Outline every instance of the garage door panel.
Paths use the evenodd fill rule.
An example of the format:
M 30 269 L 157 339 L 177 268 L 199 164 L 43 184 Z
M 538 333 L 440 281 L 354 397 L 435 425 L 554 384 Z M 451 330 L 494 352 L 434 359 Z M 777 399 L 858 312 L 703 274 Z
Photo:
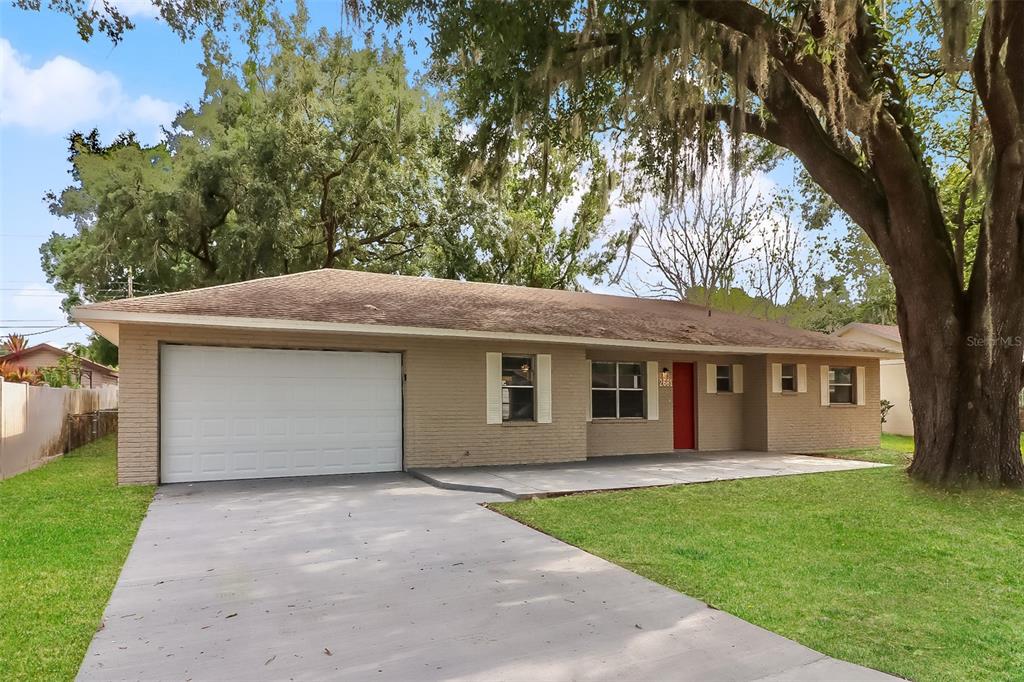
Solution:
M 255 417 L 235 417 L 231 423 L 231 435 L 233 439 L 252 438 L 257 436 L 259 432 L 258 421 Z
M 262 429 L 262 435 L 266 437 L 279 437 L 288 435 L 288 426 L 287 419 L 283 417 L 273 416 L 263 417 L 261 425 Z
M 401 470 L 401 360 L 399 354 L 218 348 L 191 346 L 164 346 L 161 351 L 161 479 L 166 482 Z

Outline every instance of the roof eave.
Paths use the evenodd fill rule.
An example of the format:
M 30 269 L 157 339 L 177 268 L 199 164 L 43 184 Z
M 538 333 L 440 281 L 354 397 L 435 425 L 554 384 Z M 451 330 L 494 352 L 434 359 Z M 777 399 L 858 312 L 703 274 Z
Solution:
M 741 354 L 759 355 L 764 354 L 816 356 L 833 356 L 883 358 L 899 358 L 901 354 L 879 349 L 874 351 L 837 348 L 829 349 L 815 349 L 792 347 L 747 346 L 718 344 L 710 345 L 592 337 L 451 329 L 445 328 L 292 320 L 288 319 L 113 311 L 79 306 L 72 311 L 72 318 L 86 325 L 115 344 L 119 343 L 119 324 L 145 324 L 262 330 L 276 330 L 438 338 L 451 338 L 516 341 L 611 347 L 629 347 L 678 352 Z

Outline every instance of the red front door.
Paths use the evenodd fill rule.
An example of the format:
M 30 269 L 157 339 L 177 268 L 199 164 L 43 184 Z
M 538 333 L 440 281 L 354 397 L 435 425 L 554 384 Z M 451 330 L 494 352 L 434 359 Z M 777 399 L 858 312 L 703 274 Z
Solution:
M 674 449 L 695 449 L 696 445 L 695 436 L 694 380 L 695 363 L 673 363 L 673 409 Z

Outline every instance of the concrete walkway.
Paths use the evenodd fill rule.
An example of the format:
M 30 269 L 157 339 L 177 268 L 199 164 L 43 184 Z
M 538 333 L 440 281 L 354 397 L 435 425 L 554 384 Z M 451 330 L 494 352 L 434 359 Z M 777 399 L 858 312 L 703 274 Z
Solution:
M 622 489 L 760 477 L 861 469 L 888 465 L 866 462 L 799 455 L 745 451 L 725 451 L 721 452 L 681 452 L 642 456 L 598 457 L 579 462 L 533 465 L 422 469 L 411 471 L 413 475 L 442 488 L 494 493 L 520 499 L 589 491 Z
M 401 474 L 170 485 L 159 489 L 79 672 L 80 680 L 269 680 L 273 679 L 432 680 L 884 680 L 882 674 L 827 657 L 560 542 L 480 506 L 489 496 L 441 490 Z

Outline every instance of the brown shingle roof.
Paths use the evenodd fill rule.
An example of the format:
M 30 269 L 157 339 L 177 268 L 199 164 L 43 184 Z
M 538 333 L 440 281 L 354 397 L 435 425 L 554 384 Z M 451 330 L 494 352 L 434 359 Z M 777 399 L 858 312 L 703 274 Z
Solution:
M 188 315 L 394 326 L 516 334 L 534 334 L 643 342 L 832 351 L 879 352 L 879 348 L 735 314 L 708 310 L 690 303 L 597 294 L 340 270 L 320 270 L 207 288 L 92 304 L 75 310 L 86 320 L 91 312 Z
M 0 355 L 0 362 L 7 362 L 16 366 L 19 360 L 32 356 L 43 350 L 48 350 L 54 353 L 67 356 L 78 357 L 84 367 L 88 369 L 98 371 L 113 377 L 117 377 L 119 372 L 115 369 L 69 352 L 65 350 L 47 343 L 42 343 L 29 347 L 20 351 Z

